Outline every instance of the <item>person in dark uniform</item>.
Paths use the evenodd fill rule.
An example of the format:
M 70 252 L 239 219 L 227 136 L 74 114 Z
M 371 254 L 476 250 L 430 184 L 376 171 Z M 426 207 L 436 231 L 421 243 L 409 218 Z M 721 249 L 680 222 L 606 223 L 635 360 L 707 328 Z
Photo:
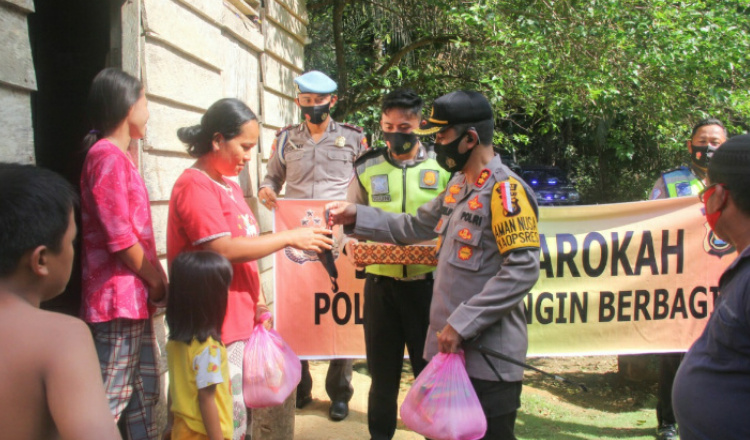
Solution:
M 435 134 L 435 151 L 439 165 L 454 175 L 441 195 L 420 207 L 414 215 L 390 213 L 374 207 L 340 202 L 328 203 L 333 223 L 346 225 L 345 230 L 358 238 L 401 244 L 411 244 L 438 237 L 437 266 L 430 312 L 430 323 L 423 356 L 429 360 L 439 352 L 465 352 L 466 368 L 487 420 L 486 440 L 515 439 L 514 426 L 522 388 L 523 368 L 494 358 L 485 360 L 468 339 L 521 361 L 525 361 L 528 339 L 523 300 L 538 279 L 540 247 L 536 198 L 532 190 L 495 155 L 492 146 L 494 119 L 490 103 L 479 92 L 457 91 L 440 97 L 434 102 L 430 116 L 417 133 L 423 135 Z
M 423 370 L 427 363 L 422 356 L 429 323 L 429 312 L 432 295 L 434 266 L 379 264 L 366 266 L 364 314 L 364 330 L 368 370 L 372 379 L 368 400 L 368 427 L 372 440 L 390 440 L 394 437 L 397 421 L 398 399 L 405 344 L 408 351 L 415 378 Z M 427 148 L 412 131 L 420 125 L 423 101 L 414 91 L 403 89 L 393 91 L 384 97 L 381 107 L 381 126 L 387 148 L 370 149 L 355 161 L 355 179 L 349 184 L 348 201 L 380 208 L 389 212 L 415 214 L 419 206 L 433 199 L 446 188 L 450 173 L 440 167 L 431 148 Z
M 275 209 L 277 197 L 285 183 L 285 197 L 296 199 L 315 199 L 344 200 L 352 177 L 354 160 L 367 149 L 367 143 L 363 130 L 359 127 L 334 121 L 330 116 L 330 109 L 336 102 L 337 98 L 333 93 L 337 88 L 337 84 L 322 72 L 311 71 L 295 79 L 298 95 L 295 101 L 300 108 L 304 122 L 284 128 L 277 133 L 272 149 L 272 155 L 267 165 L 267 173 L 259 189 L 258 198 L 267 209 Z M 329 365 L 326 381 L 326 391 L 332 403 L 329 412 L 331 419 L 338 422 L 348 416 L 348 403 L 353 394 L 351 359 L 332 359 Z M 307 361 L 302 361 L 302 378 L 297 390 L 296 408 L 301 408 L 312 401 L 312 379 Z
M 720 120 L 711 118 L 702 120 L 693 127 L 691 139 L 687 141 L 687 148 L 691 155 L 691 162 L 689 167 L 684 166 L 665 172 L 655 183 L 650 196 L 650 200 L 675 197 L 696 196 L 704 189 L 708 164 L 715 150 L 727 140 L 727 132 Z M 665 353 L 659 355 L 659 372 L 656 414 L 658 423 L 657 434 L 658 440 L 673 440 L 677 438 L 678 432 L 672 402 L 672 387 L 674 379 L 683 357 L 683 353 Z
M 747 420 L 750 397 L 750 134 L 731 137 L 717 150 L 708 166 L 707 186 L 698 196 L 703 205 L 706 221 L 715 235 L 735 249 L 739 253 L 719 278 L 720 295 L 716 298 L 713 310 L 700 337 L 690 347 L 675 377 L 672 397 L 681 440 L 701 440 L 705 439 L 742 440 L 750 438 L 750 425 Z

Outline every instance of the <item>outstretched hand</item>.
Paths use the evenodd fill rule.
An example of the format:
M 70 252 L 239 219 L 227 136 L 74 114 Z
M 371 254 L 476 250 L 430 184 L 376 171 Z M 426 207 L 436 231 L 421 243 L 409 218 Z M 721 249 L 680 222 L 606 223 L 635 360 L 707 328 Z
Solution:
M 351 203 L 338 201 L 336 202 L 331 202 L 325 205 L 325 209 L 329 210 L 329 226 L 338 225 L 348 225 L 356 223 L 357 205 Z
M 332 232 L 330 230 L 323 228 L 313 228 L 303 227 L 300 228 L 284 231 L 284 233 L 288 234 L 289 245 L 300 250 L 311 250 L 320 253 L 325 250 L 332 249 L 333 244 L 333 240 L 331 237 Z

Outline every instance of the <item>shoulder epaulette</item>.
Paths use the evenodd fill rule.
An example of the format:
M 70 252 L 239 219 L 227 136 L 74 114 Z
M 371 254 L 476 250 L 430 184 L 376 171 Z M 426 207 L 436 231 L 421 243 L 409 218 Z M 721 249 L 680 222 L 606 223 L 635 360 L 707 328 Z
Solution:
M 278 137 L 280 134 L 294 127 L 295 127 L 296 124 L 292 124 L 278 130 L 275 135 L 276 136 Z
M 347 123 L 340 123 L 340 125 L 358 132 L 360 133 L 363 132 L 363 128 L 358 126 Z
M 365 162 L 369 159 L 377 157 L 384 154 L 387 150 L 387 148 L 369 148 L 361 153 L 355 160 L 355 166 L 361 164 Z

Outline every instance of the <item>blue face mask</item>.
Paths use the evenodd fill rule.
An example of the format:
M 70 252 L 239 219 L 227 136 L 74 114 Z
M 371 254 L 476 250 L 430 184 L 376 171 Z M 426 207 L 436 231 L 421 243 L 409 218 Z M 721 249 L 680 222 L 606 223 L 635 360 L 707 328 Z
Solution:
M 465 136 L 467 132 L 464 132 L 453 141 L 447 144 L 437 143 L 434 144 L 434 149 L 438 163 L 442 168 L 450 172 L 461 171 L 466 164 L 473 150 L 468 150 L 464 153 L 459 153 L 458 147 L 461 141 Z

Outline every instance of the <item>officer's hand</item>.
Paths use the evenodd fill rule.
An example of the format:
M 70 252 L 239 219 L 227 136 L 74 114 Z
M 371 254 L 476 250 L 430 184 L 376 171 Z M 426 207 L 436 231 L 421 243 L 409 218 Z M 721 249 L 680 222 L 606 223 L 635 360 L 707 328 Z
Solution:
M 438 340 L 438 348 L 440 353 L 456 353 L 460 350 L 463 339 L 450 324 L 447 324 L 442 330 L 437 332 Z
M 331 202 L 325 205 L 325 209 L 329 210 L 330 217 L 329 218 L 329 225 L 332 226 L 337 224 L 344 225 L 352 224 L 356 222 L 357 205 L 351 203 L 338 201 L 340 202 Z
M 259 200 L 260 198 L 260 203 L 268 209 L 276 209 L 277 207 L 276 201 L 277 199 L 276 193 L 269 187 L 264 187 L 259 190 L 258 195 Z

